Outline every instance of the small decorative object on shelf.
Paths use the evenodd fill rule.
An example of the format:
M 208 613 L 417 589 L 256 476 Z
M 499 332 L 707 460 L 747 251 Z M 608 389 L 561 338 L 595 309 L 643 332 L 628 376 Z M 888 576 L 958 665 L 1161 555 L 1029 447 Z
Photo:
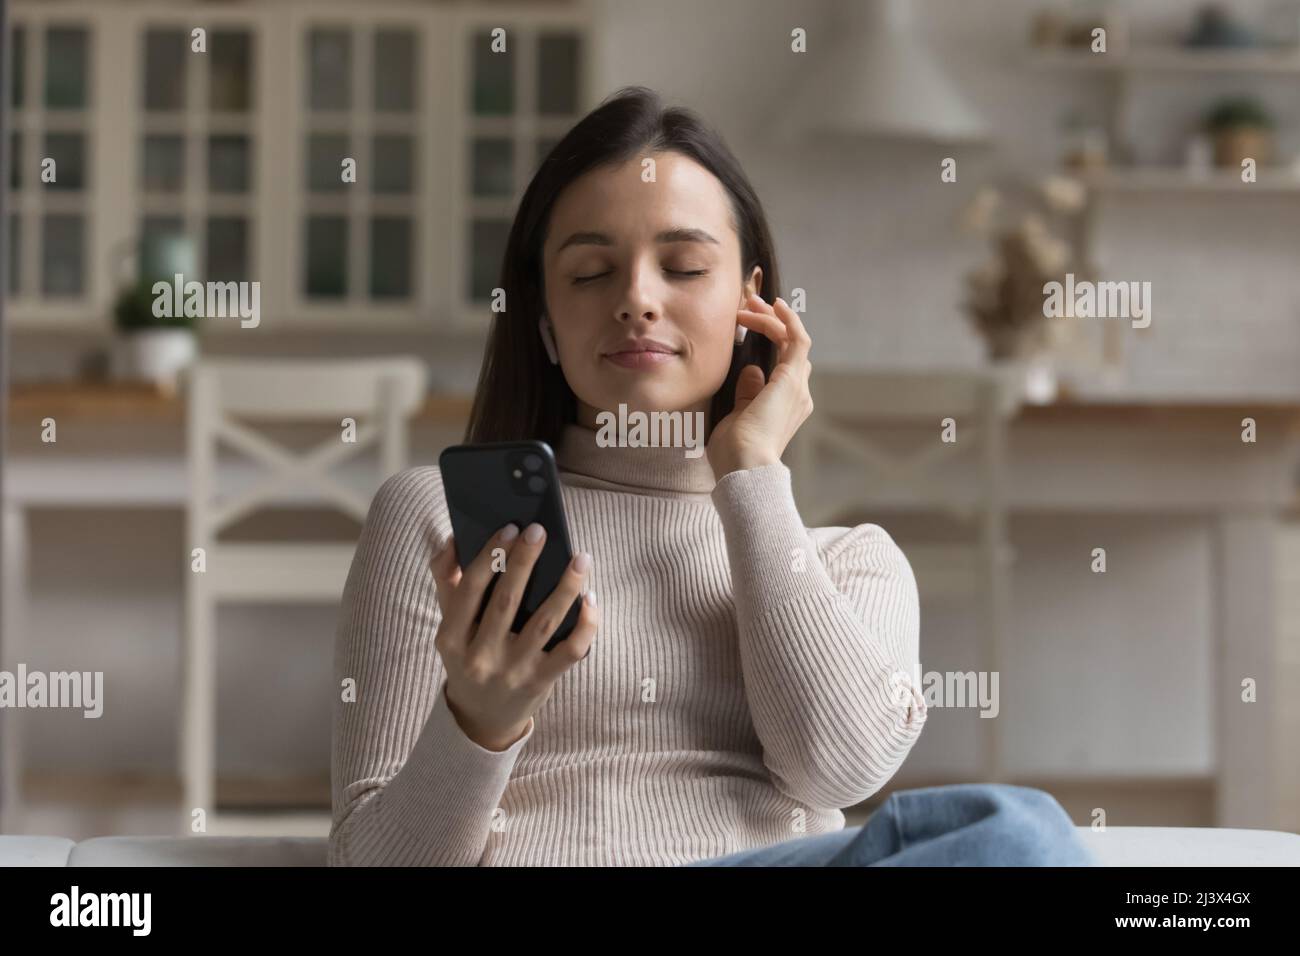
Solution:
M 1258 168 L 1270 165 L 1272 158 L 1274 120 L 1265 107 L 1256 98 L 1238 97 L 1221 101 L 1207 114 L 1205 126 L 1214 143 L 1215 162 L 1218 167 L 1239 169 L 1245 159 L 1254 159 Z
M 1199 8 L 1192 30 L 1184 42 L 1188 48 L 1245 48 L 1259 46 L 1259 41 L 1256 35 L 1248 28 L 1235 20 L 1221 3 L 1208 3 Z
M 1073 274 L 1076 281 L 1092 278 L 1095 270 L 1076 253 L 1074 242 L 1069 238 L 1087 202 L 1085 185 L 1072 177 L 1052 175 L 1008 202 L 1001 191 L 988 186 L 980 190 L 962 213 L 962 230 L 987 237 L 996 252 L 993 258 L 966 276 L 967 295 L 962 304 L 967 317 L 984 341 L 988 358 L 995 363 L 1021 366 L 1025 399 L 1031 402 L 1049 402 L 1058 394 L 1057 361 L 1079 350 L 1076 324 L 1046 316 L 1044 285 Z M 1056 234 L 1048 223 L 1058 223 L 1064 236 Z
M 1096 31 L 1101 28 L 1105 36 L 1105 52 L 1110 53 L 1123 53 L 1127 47 L 1128 24 L 1119 4 L 1105 0 L 1075 0 L 1070 11 L 1063 11 L 1055 7 L 1044 7 L 1033 15 L 1030 25 L 1030 42 L 1039 49 L 1059 49 L 1092 50 L 1097 38 Z

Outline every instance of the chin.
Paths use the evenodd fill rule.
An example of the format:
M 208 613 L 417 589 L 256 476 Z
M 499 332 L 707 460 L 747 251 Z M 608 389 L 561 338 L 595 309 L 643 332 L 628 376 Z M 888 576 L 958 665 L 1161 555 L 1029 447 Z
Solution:
M 671 395 L 665 397 L 659 393 L 636 390 L 612 395 L 606 403 L 597 407 L 617 414 L 620 403 L 626 405 L 628 411 L 640 411 L 647 412 L 666 411 L 679 406 Z

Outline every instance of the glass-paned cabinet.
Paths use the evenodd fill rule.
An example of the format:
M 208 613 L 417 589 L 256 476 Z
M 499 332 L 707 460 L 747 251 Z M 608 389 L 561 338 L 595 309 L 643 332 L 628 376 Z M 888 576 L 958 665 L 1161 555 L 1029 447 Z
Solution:
M 311 26 L 302 33 L 303 63 L 301 82 L 303 212 L 299 223 L 303 239 L 299 291 L 305 298 L 352 302 L 410 302 L 415 294 L 415 261 L 421 226 L 417 214 L 427 187 L 418 174 L 428 166 L 428 149 L 417 133 L 421 101 L 420 32 L 411 26 L 365 24 L 356 26 Z
M 89 292 L 90 223 L 94 214 L 95 176 L 93 129 L 94 92 L 90 78 L 96 38 L 93 23 L 72 19 L 53 20 L 40 18 L 15 22 L 11 29 L 9 73 L 10 106 L 9 141 L 10 154 L 7 285 L 11 300 L 47 315 L 46 305 L 76 307 L 87 300 Z
M 194 35 L 188 21 L 153 21 L 141 27 L 142 50 L 135 93 L 139 122 L 138 148 L 139 237 L 182 236 L 191 242 L 200 281 L 248 281 L 254 277 L 253 248 L 257 222 L 257 195 L 254 172 L 258 152 L 257 115 L 263 96 L 257 76 L 255 28 L 250 24 L 227 24 L 207 30 L 201 38 Z
M 461 279 L 467 298 L 476 305 L 490 299 L 500 280 L 500 270 L 513 212 L 530 178 L 561 136 L 577 120 L 582 98 L 583 43 L 581 26 L 539 22 L 507 23 L 504 27 L 486 21 L 472 25 L 465 38 L 468 84 L 465 98 L 466 132 L 462 146 L 466 175 L 462 183 L 464 218 L 464 247 L 468 252 Z
M 169 237 L 181 244 L 198 280 L 259 282 L 263 328 L 385 327 L 483 329 L 511 218 L 529 177 L 564 131 L 599 98 L 587 88 L 588 10 L 584 0 L 543 4 L 317 3 L 306 0 L 247 0 L 238 4 L 153 0 L 51 3 L 19 0 L 10 4 L 10 200 L 7 296 L 16 327 L 107 327 L 116 293 L 137 274 L 148 240 Z M 504 30 L 504 44 L 494 48 L 493 30 Z

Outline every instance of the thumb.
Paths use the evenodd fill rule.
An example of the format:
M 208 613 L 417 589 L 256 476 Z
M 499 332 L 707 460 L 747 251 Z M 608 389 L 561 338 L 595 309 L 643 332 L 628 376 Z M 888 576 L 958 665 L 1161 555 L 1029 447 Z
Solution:
M 745 366 L 737 378 L 734 407 L 735 411 L 742 411 L 759 393 L 765 385 L 765 377 L 762 369 L 757 365 L 751 364 Z

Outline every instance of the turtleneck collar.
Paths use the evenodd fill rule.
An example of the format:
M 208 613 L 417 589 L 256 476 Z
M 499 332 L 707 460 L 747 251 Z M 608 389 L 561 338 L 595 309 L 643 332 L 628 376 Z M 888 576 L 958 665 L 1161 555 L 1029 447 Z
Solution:
M 562 470 L 639 490 L 665 491 L 682 494 L 710 494 L 715 488 L 716 480 L 706 452 L 701 451 L 697 458 L 686 457 L 687 448 L 662 446 L 632 447 L 615 446 L 603 447 L 597 444 L 598 431 L 573 423 L 566 423 L 555 452 L 558 467 Z

